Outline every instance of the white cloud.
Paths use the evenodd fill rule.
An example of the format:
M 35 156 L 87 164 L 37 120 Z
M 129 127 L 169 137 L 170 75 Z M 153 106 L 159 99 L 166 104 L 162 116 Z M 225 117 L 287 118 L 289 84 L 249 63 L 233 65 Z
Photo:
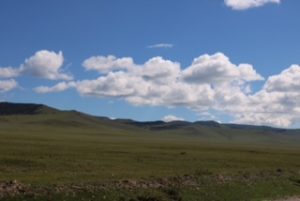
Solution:
M 12 67 L 1 67 L 0 70 L 0 77 L 5 78 L 7 78 L 18 77 L 20 73 L 20 69 L 16 69 Z
M 293 65 L 283 71 L 278 75 L 270 76 L 267 81 L 264 87 L 265 90 L 269 92 L 276 91 L 281 92 L 296 91 L 300 90 L 300 66 L 298 65 Z
M 219 83 L 239 81 L 252 81 L 263 80 L 263 77 L 257 73 L 250 64 L 244 64 L 236 65 L 231 63 L 228 57 L 227 57 L 222 53 L 217 53 L 213 55 L 203 55 L 195 59 L 194 60 L 191 66 L 183 70 L 183 79 L 188 82 L 195 83 Z
M 155 44 L 147 46 L 147 48 L 152 48 L 150 49 L 157 48 L 166 48 L 164 49 L 168 48 L 172 48 L 175 46 L 173 44 L 167 43 L 157 43 L 159 44 Z
M 162 120 L 162 121 L 166 122 L 179 121 L 184 121 L 184 119 L 183 118 L 172 115 L 167 115 L 163 117 Z
M 170 78 L 172 80 L 173 80 L 177 78 L 180 74 L 180 64 L 176 62 L 173 62 L 169 60 L 166 60 L 161 57 L 155 57 L 150 59 L 144 64 L 138 68 L 135 68 L 136 72 L 132 72 L 134 73 L 138 76 L 142 76 L 145 80 L 150 80 L 160 82 L 168 82 Z
M 117 62 L 105 69 L 106 74 L 101 74 L 99 78 L 94 80 L 85 80 L 77 82 L 76 88 L 81 95 L 103 97 L 114 97 L 121 98 L 134 105 L 140 105 L 165 106 L 169 107 L 182 106 L 186 107 L 201 113 L 210 109 L 224 110 L 224 104 L 226 110 L 230 111 L 243 103 L 247 100 L 247 93 L 249 93 L 249 82 L 264 79 L 248 64 L 244 64 L 236 65 L 230 62 L 228 58 L 222 53 L 218 53 L 213 55 L 203 55 L 195 59 L 191 66 L 183 69 L 178 62 L 167 60 L 160 57 L 155 57 L 150 59 L 143 64 L 135 64 L 132 58 L 127 58 L 130 63 L 124 71 L 122 62 Z M 113 57 L 113 61 L 118 61 L 123 60 L 115 57 Z M 108 58 L 99 55 L 98 58 Z
M 89 58 L 85 60 L 82 64 L 86 70 L 95 70 L 101 73 L 107 73 L 111 71 L 118 70 L 127 70 L 135 65 L 134 64 L 133 59 L 128 57 L 118 58 L 114 57 L 116 56 L 110 55 L 106 57 L 104 56 L 94 56 Z
M 256 7 L 259 7 L 265 5 L 265 4 L 274 3 L 278 4 L 281 3 L 281 0 L 225 0 L 225 5 L 229 6 L 230 7 L 235 10 L 244 10 Z
M 10 79 L 8 80 L 0 80 L 0 92 L 6 92 L 10 91 L 14 89 L 18 86 L 18 84 L 14 79 Z
M 80 94 L 90 96 L 107 97 L 105 96 L 116 97 L 126 97 L 134 94 L 139 92 L 137 92 L 143 83 L 141 83 L 142 79 L 123 72 L 112 72 L 108 74 L 108 75 L 97 78 L 99 79 L 93 80 L 87 80 L 79 81 L 77 84 L 77 90 L 78 90 Z
M 24 63 L 20 65 L 21 66 L 17 68 L 9 67 L 4 67 L 0 68 L 0 77 L 10 78 L 15 77 L 16 77 L 27 74 L 33 76 L 46 79 L 55 80 L 73 80 L 72 76 L 65 73 L 63 73 L 61 69 L 64 61 L 64 59 L 63 55 L 61 51 L 57 53 L 52 51 L 44 50 L 39 50 L 41 51 L 37 51 L 34 55 L 27 59 L 26 59 Z
M 54 53 L 56 52 L 46 50 L 37 51 L 34 55 L 27 59 L 25 61 L 21 68 L 22 73 L 30 74 L 30 75 L 42 78 L 53 80 L 69 80 L 73 79 L 72 76 L 66 74 L 61 72 L 60 70 L 63 64 L 64 60 L 64 58 L 62 52 Z
M 212 91 L 209 85 L 196 86 L 192 86 L 178 80 L 181 75 L 180 63 L 169 61 L 159 57 L 155 57 L 150 59 L 141 65 L 133 64 L 131 69 L 127 71 L 112 71 L 107 74 L 101 76 L 95 80 L 84 80 L 77 83 L 77 90 L 83 95 L 105 97 L 105 96 L 114 97 L 122 97 L 129 102 L 135 105 L 164 105 L 169 106 L 184 105 L 188 102 L 190 103 L 203 102 L 201 103 L 207 102 L 208 104 L 210 98 L 212 98 Z M 205 96 L 197 97 L 196 96 L 195 92 L 200 93 L 205 93 Z
M 75 81 L 77 82 L 62 82 L 50 87 L 41 86 L 35 89 L 36 92 L 41 93 L 60 92 L 74 87 L 82 96 L 92 96 L 101 98 L 106 97 L 123 99 L 133 105 L 141 105 L 175 107 L 180 106 L 185 107 L 196 112 L 201 116 L 213 117 L 219 119 L 218 114 L 225 114 L 231 116 L 234 122 L 239 123 L 287 127 L 300 122 L 300 76 L 300 65 L 293 65 L 277 75 L 273 75 L 266 79 L 263 87 L 254 94 L 251 90 L 251 82 L 264 80 L 262 76 L 256 72 L 252 65 L 248 64 L 233 64 L 228 57 L 222 53 L 217 53 L 212 55 L 202 55 L 195 59 L 192 64 L 185 68 L 181 66 L 178 62 L 164 59 L 161 57 L 154 57 L 142 64 L 136 64 L 133 59 L 129 57 L 123 58 L 112 57 L 108 59 L 112 64 L 105 62 L 107 66 L 98 67 L 94 69 L 100 72 L 98 79 Z M 97 56 L 97 58 L 109 58 L 102 56 Z
M 237 115 L 237 122 L 244 123 L 257 124 L 261 124 L 284 127 L 287 127 L 295 123 L 300 121 L 300 102 L 297 100 L 300 100 L 300 65 L 293 65 L 288 68 L 282 71 L 280 74 L 269 77 L 261 90 L 248 98 L 248 102 L 247 109 L 249 111 L 239 112 Z
M 76 87 L 76 83 L 72 81 L 70 82 L 61 82 L 51 87 L 45 86 L 40 86 L 35 88 L 34 90 L 36 93 L 40 93 L 43 94 L 48 93 L 61 92 L 66 90 L 72 88 Z

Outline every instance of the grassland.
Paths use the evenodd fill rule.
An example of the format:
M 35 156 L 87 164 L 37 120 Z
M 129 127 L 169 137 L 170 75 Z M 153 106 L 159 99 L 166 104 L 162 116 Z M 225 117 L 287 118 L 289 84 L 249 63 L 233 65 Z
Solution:
M 287 196 L 300 195 L 300 145 L 296 134 L 286 138 L 278 134 L 278 140 L 268 133 L 260 136 L 254 132 L 236 130 L 220 132 L 212 132 L 213 128 L 202 127 L 202 134 L 185 132 L 177 129 L 155 131 L 115 121 L 87 116 L 76 112 L 60 112 L 48 114 L 0 116 L 0 181 L 17 180 L 29 189 L 31 193 L 24 192 L 19 195 L 2 197 L 2 200 L 106 200 L 129 201 L 198 200 L 211 201 L 226 200 L 231 201 L 270 200 Z M 214 137 L 209 138 L 210 131 Z M 216 133 L 220 134 L 218 138 Z

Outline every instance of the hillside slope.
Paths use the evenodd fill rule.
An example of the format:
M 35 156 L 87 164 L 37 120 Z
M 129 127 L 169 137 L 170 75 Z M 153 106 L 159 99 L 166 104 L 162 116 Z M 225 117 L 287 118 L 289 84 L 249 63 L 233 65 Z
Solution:
M 118 134 L 139 136 L 144 135 L 160 138 L 173 138 L 179 139 L 183 138 L 214 142 L 222 142 L 250 144 L 260 143 L 265 144 L 290 145 L 300 146 L 300 129 L 282 129 L 263 126 L 242 125 L 230 124 L 222 124 L 212 121 L 203 121 L 191 122 L 181 121 L 165 122 L 161 121 L 145 122 L 140 122 L 131 120 L 119 119 L 114 120 L 104 117 L 97 117 L 75 111 L 63 111 L 43 105 L 39 104 L 0 103 L 0 125 L 3 131 L 8 131 L 13 132 L 14 129 L 21 127 L 24 129 L 37 130 L 62 129 L 66 131 L 76 129 L 84 133 L 84 130 L 91 129 L 100 134 L 109 134 L 111 135 Z
M 289 130 L 264 127 L 224 124 L 210 121 L 204 122 L 190 122 L 178 121 L 166 123 L 161 121 L 147 122 L 139 122 L 131 120 L 113 120 L 103 117 L 96 117 L 75 111 L 63 111 L 41 105 L 21 105 L 22 110 L 12 108 L 16 105 L 9 105 L 8 113 L 0 115 L 0 186 L 2 181 L 18 181 L 33 188 L 28 190 L 31 194 L 35 192 L 39 197 L 20 196 L 20 200 L 101 200 L 105 196 L 106 200 L 142 200 L 135 197 L 144 194 L 153 195 L 153 191 L 167 198 L 141 199 L 145 200 L 173 200 L 173 191 L 168 191 L 175 188 L 183 199 L 175 200 L 196 200 L 200 197 L 204 200 L 237 200 L 271 200 L 266 198 L 289 195 L 300 195 L 299 185 L 300 149 L 299 130 Z M 47 198 L 58 193 L 66 193 L 66 199 L 53 197 Z M 1 193 L 8 191 L 5 185 L 16 182 L 4 182 L 5 190 Z M 90 199 L 80 199 L 86 195 Z
M 41 104 L 36 104 L 18 103 L 0 102 L 0 115 L 25 115 L 44 114 L 58 113 L 60 111 L 58 110 Z

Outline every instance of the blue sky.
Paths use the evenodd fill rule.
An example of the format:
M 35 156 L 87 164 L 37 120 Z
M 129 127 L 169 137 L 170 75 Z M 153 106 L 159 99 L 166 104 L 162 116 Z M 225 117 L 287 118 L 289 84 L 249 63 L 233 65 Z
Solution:
M 25 1 L 3 0 L 0 4 L 0 100 L 6 101 L 42 103 L 63 109 L 74 109 L 96 115 L 118 118 L 130 118 L 143 121 L 162 119 L 171 120 L 177 117 L 191 121 L 213 119 L 217 121 L 269 125 L 284 127 L 291 127 L 299 125 L 300 106 L 293 101 L 300 97 L 297 93 L 300 88 L 299 79 L 300 48 L 299 41 L 300 29 L 299 24 L 300 14 L 298 10 L 300 2 L 296 1 L 278 0 L 255 4 L 253 0 L 200 0 L 177 1 L 171 0 L 153 0 L 149 1 L 133 0 L 91 0 L 87 1 L 55 0 L 29 0 Z M 57 87 L 55 91 L 49 88 L 63 82 L 66 88 Z M 4 75 L 4 70 L 13 70 L 14 75 Z M 252 68 L 241 68 L 240 64 L 249 64 Z M 130 58 L 132 62 L 123 62 L 122 58 Z M 85 60 L 93 58 L 88 64 L 82 65 Z M 192 64 L 195 57 L 200 61 Z M 144 64 L 154 58 L 155 62 Z M 110 60 L 107 55 L 115 55 Z M 278 115 L 273 121 L 269 119 Z M 38 90 L 42 85 L 44 90 Z

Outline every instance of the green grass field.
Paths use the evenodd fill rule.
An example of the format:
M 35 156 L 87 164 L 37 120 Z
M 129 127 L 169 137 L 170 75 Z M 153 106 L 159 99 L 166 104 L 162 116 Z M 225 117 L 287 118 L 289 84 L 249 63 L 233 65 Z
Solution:
M 234 138 L 225 130 L 225 138 L 208 138 L 210 130 L 203 130 L 207 135 L 186 134 L 182 131 L 167 130 L 155 132 L 150 130 L 121 123 L 87 116 L 74 112 L 61 112 L 56 114 L 22 115 L 0 116 L 0 181 L 16 180 L 26 186 L 32 193 L 22 193 L 15 196 L 5 196 L 0 200 L 106 200 L 129 201 L 157 201 L 180 200 L 189 201 L 196 200 L 211 201 L 226 200 L 231 201 L 270 200 L 287 196 L 300 195 L 300 145 L 297 137 L 293 136 L 287 138 L 262 135 L 260 139 L 257 133 L 251 134 L 235 131 Z

